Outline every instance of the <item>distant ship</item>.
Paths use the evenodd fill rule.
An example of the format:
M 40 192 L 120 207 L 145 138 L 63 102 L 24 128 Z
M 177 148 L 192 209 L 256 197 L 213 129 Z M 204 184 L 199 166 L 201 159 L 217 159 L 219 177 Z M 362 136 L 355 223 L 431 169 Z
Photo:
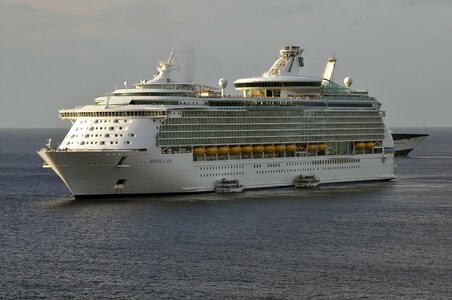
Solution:
M 61 144 L 54 149 L 50 143 L 38 153 L 44 161 L 44 166 L 52 169 L 64 182 L 76 198 L 102 196 L 171 193 L 213 192 L 219 183 L 231 180 L 240 188 L 251 189 L 294 186 L 301 176 L 308 176 L 318 184 L 366 181 L 385 181 L 394 179 L 394 146 L 391 134 L 383 122 L 384 112 L 376 98 L 369 96 L 367 90 L 351 89 L 352 79 L 347 76 L 342 86 L 332 81 L 336 58 L 329 58 L 322 77 L 304 76 L 301 72 L 304 63 L 302 55 L 303 49 L 297 46 L 287 46 L 282 49 L 272 67 L 261 76 L 236 80 L 233 85 L 243 96 L 223 96 L 227 81 L 220 78 L 220 89 L 194 83 L 178 83 L 169 76 L 174 67 L 172 52 L 167 61 L 161 61 L 157 69 L 158 73 L 153 79 L 140 81 L 130 88 L 117 89 L 108 95 L 95 99 L 95 104 L 59 111 L 60 118 L 72 121 L 72 127 Z
M 394 141 L 394 145 L 395 155 L 398 156 L 406 156 L 418 145 L 430 134 L 422 134 L 400 133 L 392 133 L 392 137 Z

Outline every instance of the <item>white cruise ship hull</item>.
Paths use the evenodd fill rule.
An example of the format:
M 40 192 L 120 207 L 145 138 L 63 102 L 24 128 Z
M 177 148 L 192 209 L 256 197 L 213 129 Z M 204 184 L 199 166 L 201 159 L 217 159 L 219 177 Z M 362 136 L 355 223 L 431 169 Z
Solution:
M 365 181 L 390 180 L 394 179 L 393 168 L 393 155 L 358 155 L 351 157 L 336 156 L 288 157 L 265 159 L 250 159 L 215 161 L 193 161 L 191 154 L 164 155 L 153 154 L 145 151 L 66 151 L 40 150 L 39 154 L 43 159 L 48 167 L 52 168 L 65 183 L 76 198 L 101 196 L 182 193 L 213 192 L 217 182 L 223 178 L 231 178 L 238 179 L 245 189 L 253 189 L 294 186 L 294 179 L 301 175 L 314 175 L 320 180 L 320 184 Z M 127 156 L 126 164 L 119 164 L 123 156 Z

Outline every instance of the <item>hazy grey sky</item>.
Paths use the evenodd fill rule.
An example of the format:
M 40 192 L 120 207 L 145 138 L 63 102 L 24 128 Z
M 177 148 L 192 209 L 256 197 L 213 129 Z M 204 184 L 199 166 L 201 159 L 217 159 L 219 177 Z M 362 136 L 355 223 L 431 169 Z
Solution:
M 171 49 L 175 48 L 175 62 L 182 68 L 174 76 L 179 80 L 193 79 L 193 81 L 216 85 L 219 78 L 226 77 L 230 83 L 226 93 L 235 93 L 231 83 L 236 79 L 261 74 L 271 66 L 281 47 L 291 44 L 305 47 L 305 74 L 320 76 L 328 56 L 334 53 L 338 59 L 335 80 L 342 83 L 344 77 L 349 75 L 354 79 L 353 88 L 365 88 L 382 102 L 387 114 L 386 121 L 389 126 L 452 126 L 452 75 L 452 0 L 318 0 L 314 1 L 292 0 L 232 0 L 226 1 L 204 0 L 180 1 L 156 0 L 85 0 L 81 1 L 57 0 L 0 0 L 0 127 L 56 127 L 69 126 L 58 118 L 56 110 L 91 103 L 96 96 L 105 94 L 126 81 L 130 84 L 153 77 L 157 61 L 167 58 Z

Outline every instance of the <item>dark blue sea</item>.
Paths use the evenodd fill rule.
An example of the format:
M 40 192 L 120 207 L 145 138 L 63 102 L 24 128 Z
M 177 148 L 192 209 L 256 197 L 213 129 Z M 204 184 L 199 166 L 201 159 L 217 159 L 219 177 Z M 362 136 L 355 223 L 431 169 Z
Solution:
M 43 146 L 49 136 L 61 141 L 66 131 L 59 129 L 0 129 L 0 298 L 13 299 L 100 299 L 104 298 L 143 299 L 342 299 L 358 298 L 379 299 L 452 299 L 452 128 L 405 129 L 431 134 L 408 158 L 397 158 L 397 182 L 325 186 L 317 189 L 301 190 L 290 188 L 254 191 L 230 195 L 209 194 L 92 200 L 74 200 L 64 185 L 50 169 L 44 169 L 36 151 Z

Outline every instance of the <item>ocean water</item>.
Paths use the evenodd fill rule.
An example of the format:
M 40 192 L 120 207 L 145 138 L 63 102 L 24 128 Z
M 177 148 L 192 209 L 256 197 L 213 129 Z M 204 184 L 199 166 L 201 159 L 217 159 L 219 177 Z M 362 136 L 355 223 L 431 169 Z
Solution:
M 0 135 L 0 298 L 29 299 L 43 298 L 70 299 L 96 298 L 151 299 L 338 299 L 360 298 L 381 299 L 450 299 L 452 295 L 452 128 L 414 129 L 431 134 L 408 158 L 397 158 L 397 182 L 347 185 L 333 185 L 310 190 L 298 190 L 290 188 L 254 191 L 230 195 L 209 194 L 121 199 L 75 200 L 51 170 L 41 168 L 41 161 L 36 152 L 50 135 L 60 141 L 66 131 L 52 129 L 1 129 Z

